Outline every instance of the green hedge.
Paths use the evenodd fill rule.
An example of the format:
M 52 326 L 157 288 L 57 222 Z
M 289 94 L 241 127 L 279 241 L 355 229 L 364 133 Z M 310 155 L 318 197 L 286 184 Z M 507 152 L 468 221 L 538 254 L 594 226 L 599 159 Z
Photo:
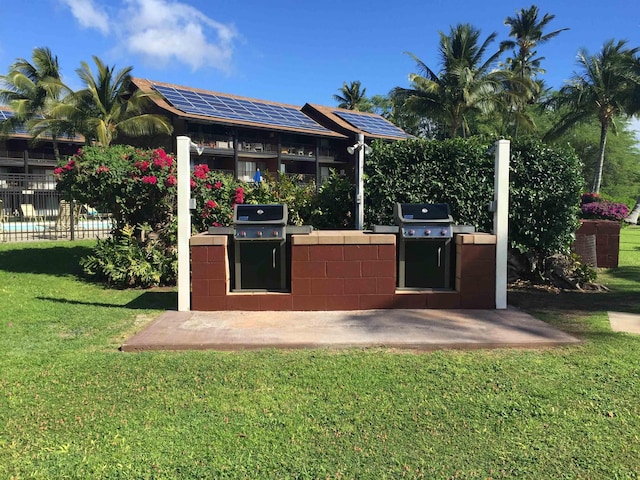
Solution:
M 365 221 L 368 225 L 393 223 L 393 206 L 395 202 L 422 203 L 444 202 L 450 204 L 454 220 L 460 224 L 474 225 L 479 231 L 491 232 L 493 215 L 488 211 L 488 202 L 493 199 L 494 177 L 494 162 L 493 143 L 479 138 L 463 139 L 458 138 L 443 141 L 418 139 L 392 143 L 374 142 L 372 154 L 365 161 Z M 510 206 L 509 239 L 512 248 L 539 256 L 569 251 L 578 222 L 577 214 L 583 187 L 580 162 L 575 153 L 568 147 L 549 146 L 533 138 L 521 138 L 511 143 L 510 182 Z

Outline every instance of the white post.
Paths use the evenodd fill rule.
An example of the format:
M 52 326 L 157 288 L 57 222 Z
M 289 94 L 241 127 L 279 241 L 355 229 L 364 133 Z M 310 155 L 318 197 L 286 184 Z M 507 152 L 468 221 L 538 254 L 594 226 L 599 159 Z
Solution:
M 363 177 L 365 153 L 364 134 L 357 134 L 357 141 L 358 148 L 357 153 L 357 175 L 356 198 L 356 224 L 355 226 L 356 230 L 364 230 L 364 186 Z
M 508 246 L 509 175 L 510 149 L 510 141 L 506 140 L 498 140 L 495 145 L 494 206 L 493 229 L 496 236 L 496 272 L 495 297 L 496 309 L 507 309 L 507 268 Z
M 178 290 L 178 311 L 190 311 L 190 253 L 189 240 L 191 235 L 190 192 L 190 154 L 191 138 L 184 136 L 177 136 L 177 210 L 178 228 L 177 237 L 178 259 L 178 276 L 177 280 Z

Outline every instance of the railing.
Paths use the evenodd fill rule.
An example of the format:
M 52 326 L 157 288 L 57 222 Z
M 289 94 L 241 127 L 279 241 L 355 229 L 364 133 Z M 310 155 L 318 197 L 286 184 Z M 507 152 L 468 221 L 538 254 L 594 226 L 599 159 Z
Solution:
M 76 204 L 70 205 L 63 201 L 61 192 L 55 190 L 55 177 L 46 175 L 0 174 L 0 242 L 17 242 L 43 240 L 90 238 L 104 238 L 110 235 L 113 225 L 113 220 L 109 214 L 99 213 L 89 206 Z
M 41 152 L 30 151 L 28 153 L 28 158 L 31 160 L 36 160 L 40 159 L 45 160 L 55 160 L 55 156 L 52 154 Z M 16 151 L 0 150 L 0 158 L 13 159 L 23 159 L 24 151 Z

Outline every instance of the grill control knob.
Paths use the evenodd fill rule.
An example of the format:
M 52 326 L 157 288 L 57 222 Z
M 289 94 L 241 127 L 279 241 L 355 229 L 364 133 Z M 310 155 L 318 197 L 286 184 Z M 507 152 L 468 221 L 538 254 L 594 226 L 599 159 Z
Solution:
M 244 231 L 240 231 L 239 234 L 240 237 L 246 237 L 246 232 Z
M 413 236 L 415 234 L 415 230 L 411 229 L 408 231 L 408 235 L 411 236 Z
M 427 229 L 426 231 L 425 229 L 424 235 L 426 236 L 430 236 L 431 234 L 431 230 Z
M 441 235 L 443 236 L 447 235 L 447 229 L 442 229 L 441 231 Z
M 263 234 L 262 231 L 257 231 L 256 235 L 258 236 L 256 237 L 262 237 Z
M 279 235 L 279 234 L 278 230 L 274 230 L 273 232 L 273 236 L 276 237 L 280 236 Z

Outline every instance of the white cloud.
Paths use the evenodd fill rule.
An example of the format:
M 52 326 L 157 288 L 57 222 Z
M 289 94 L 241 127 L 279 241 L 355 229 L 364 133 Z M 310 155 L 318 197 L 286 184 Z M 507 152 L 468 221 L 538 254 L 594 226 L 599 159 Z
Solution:
M 86 28 L 95 28 L 105 35 L 109 33 L 109 19 L 107 14 L 103 11 L 101 11 L 94 5 L 93 0 L 62 0 L 62 2 L 70 8 L 73 15 L 82 26 Z
M 194 70 L 204 67 L 212 67 L 229 72 L 233 49 L 233 44 L 238 35 L 234 27 L 211 19 L 195 8 L 181 2 L 168 0 L 125 0 L 126 6 L 120 33 L 123 48 L 132 53 L 142 56 L 146 62 L 160 66 L 175 62 L 186 64 Z

